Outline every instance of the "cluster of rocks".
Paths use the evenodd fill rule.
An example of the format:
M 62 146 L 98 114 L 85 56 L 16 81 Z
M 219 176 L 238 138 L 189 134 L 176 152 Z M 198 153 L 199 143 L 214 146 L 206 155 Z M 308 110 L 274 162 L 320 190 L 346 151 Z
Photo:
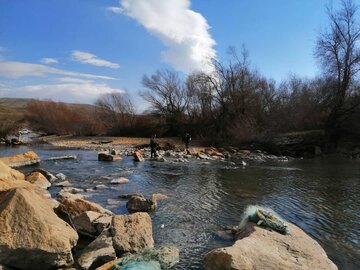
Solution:
M 98 161 L 109 161 L 120 160 L 122 156 L 133 156 L 134 161 L 138 162 L 142 162 L 146 160 L 161 162 L 184 163 L 188 162 L 191 160 L 201 160 L 206 162 L 211 161 L 227 161 L 231 160 L 236 164 L 238 163 L 243 165 L 247 162 L 264 162 L 268 161 L 285 162 L 289 160 L 287 156 L 269 154 L 265 151 L 257 150 L 249 150 L 231 146 L 217 148 L 213 147 L 192 147 L 186 150 L 177 147 L 173 144 L 164 141 L 157 149 L 157 154 L 155 158 L 151 158 L 151 152 L 148 144 L 137 145 L 132 148 L 119 150 L 111 149 L 106 150 L 106 149 L 98 153 Z
M 162 262 L 171 262 L 172 267 L 179 259 L 179 250 L 175 247 L 168 247 L 155 250 L 152 232 L 152 221 L 148 213 L 142 211 L 127 215 L 116 215 L 96 203 L 90 201 L 75 188 L 66 187 L 59 192 L 55 201 L 47 190 L 57 180 L 65 180 L 65 176 L 61 174 L 55 175 L 40 169 L 36 169 L 27 176 L 11 167 L 33 164 L 40 161 L 39 156 L 32 152 L 0 159 L 0 269 L 3 265 L 7 269 L 61 269 L 65 268 L 88 269 L 111 269 L 115 264 L 129 260 L 138 253 L 149 252 L 157 256 L 159 265 L 166 265 Z M 159 194 L 155 194 L 154 200 L 164 198 Z M 132 195 L 129 201 L 134 199 Z M 92 239 L 89 244 L 88 239 Z M 88 243 L 84 248 L 84 243 Z
M 136 149 L 133 154 L 134 160 L 138 162 L 142 162 L 146 158 L 152 161 L 166 162 L 166 161 L 179 162 L 187 162 L 192 159 L 202 160 L 207 161 L 212 161 L 217 160 L 221 161 L 230 160 L 237 161 L 242 164 L 247 164 L 243 162 L 257 162 L 276 161 L 285 162 L 289 160 L 286 156 L 278 156 L 274 155 L 258 150 L 255 151 L 245 150 L 234 147 L 217 148 L 211 147 L 204 148 L 198 147 L 191 147 L 187 151 L 179 149 L 169 150 L 159 150 L 157 157 L 150 159 L 150 150 L 146 148 L 142 149 Z

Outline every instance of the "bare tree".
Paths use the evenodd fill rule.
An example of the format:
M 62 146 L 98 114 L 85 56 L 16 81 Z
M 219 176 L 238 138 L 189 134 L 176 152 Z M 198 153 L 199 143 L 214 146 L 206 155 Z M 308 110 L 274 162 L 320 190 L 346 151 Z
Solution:
M 360 24 L 358 20 L 358 8 L 352 0 L 343 0 L 341 9 L 337 11 L 328 8 L 328 14 L 330 21 L 330 28 L 319 36 L 316 49 L 316 55 L 323 66 L 327 76 L 334 79 L 336 83 L 331 91 L 330 106 L 330 110 L 328 118 L 326 122 L 326 129 L 329 135 L 329 139 L 333 142 L 335 131 L 339 125 L 342 117 L 351 112 L 343 106 L 351 93 L 351 87 L 360 69 Z
M 155 113 L 165 117 L 166 125 L 168 126 L 169 132 L 175 134 L 181 132 L 181 128 L 190 99 L 185 83 L 179 78 L 179 74 L 173 71 L 167 70 L 160 71 L 157 71 L 154 75 L 150 76 L 144 75 L 142 82 L 143 86 L 149 90 L 141 93 L 144 99 L 150 103 Z
M 102 121 L 107 127 L 110 131 L 112 128 L 112 132 L 119 133 L 121 129 L 129 128 L 133 125 L 135 116 L 135 108 L 128 95 L 122 93 L 115 92 L 106 94 L 100 96 L 95 103 L 97 110 L 102 117 Z

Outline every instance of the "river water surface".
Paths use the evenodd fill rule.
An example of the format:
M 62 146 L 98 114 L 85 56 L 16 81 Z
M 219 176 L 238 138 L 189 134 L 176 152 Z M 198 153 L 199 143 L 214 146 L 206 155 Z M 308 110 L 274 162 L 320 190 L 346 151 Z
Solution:
M 122 160 L 106 163 L 97 161 L 96 151 L 74 150 L 64 150 L 39 146 L 31 149 L 27 147 L 9 148 L 0 148 L 0 157 L 29 150 L 35 150 L 43 161 L 37 166 L 55 173 L 64 173 L 74 186 L 80 188 L 91 188 L 99 184 L 108 185 L 108 189 L 88 192 L 89 200 L 95 201 L 117 214 L 127 213 L 126 202 L 118 199 L 119 194 L 140 193 L 149 196 L 154 193 L 162 193 L 168 195 L 169 199 L 158 203 L 157 212 L 150 213 L 153 223 L 154 238 L 156 245 L 169 244 L 177 246 L 181 252 L 181 260 L 175 270 L 202 269 L 202 258 L 210 249 L 231 245 L 233 241 L 220 238 L 216 232 L 228 225 L 237 225 L 246 207 L 250 205 L 260 205 L 272 208 L 286 220 L 297 225 L 319 242 L 329 256 L 340 269 L 360 270 L 360 161 L 328 159 L 294 160 L 284 163 L 262 163 L 240 168 L 226 162 L 211 162 L 205 164 L 199 160 L 187 163 L 155 162 L 134 163 L 131 157 L 126 157 Z M 47 161 L 48 157 L 77 154 L 78 160 Z M 131 183 L 116 186 L 110 185 L 110 179 L 122 176 L 127 177 Z M 34 167 L 21 168 L 24 173 L 30 172 Z M 49 192 L 56 194 L 58 188 L 52 187 Z

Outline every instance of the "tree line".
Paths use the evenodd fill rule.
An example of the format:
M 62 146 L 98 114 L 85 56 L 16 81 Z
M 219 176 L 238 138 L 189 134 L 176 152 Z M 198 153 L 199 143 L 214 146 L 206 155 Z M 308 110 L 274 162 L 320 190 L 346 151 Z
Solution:
M 218 143 L 236 143 L 244 141 L 260 140 L 280 133 L 321 129 L 325 131 L 328 145 L 335 144 L 340 136 L 351 133 L 359 137 L 360 131 L 359 123 L 360 87 L 358 76 L 360 68 L 360 30 L 359 11 L 354 1 L 344 0 L 339 11 L 328 8 L 329 24 L 328 28 L 320 33 L 315 48 L 315 56 L 321 65 L 323 73 L 319 77 L 308 79 L 301 78 L 294 75 L 287 80 L 278 84 L 273 80 L 262 75 L 250 64 L 248 51 L 244 48 L 239 53 L 233 48 L 228 49 L 231 59 L 227 64 L 214 59 L 212 73 L 197 72 L 187 75 L 170 70 L 160 70 L 151 75 L 144 75 L 142 82 L 144 89 L 140 94 L 151 106 L 150 111 L 141 115 L 137 114 L 134 105 L 128 96 L 116 93 L 107 94 L 99 97 L 94 106 L 86 109 L 61 103 L 35 101 L 28 106 L 28 122 L 45 131 L 62 134 L 91 135 L 99 134 L 149 136 L 152 132 L 164 136 L 179 136 L 187 132 L 200 139 Z

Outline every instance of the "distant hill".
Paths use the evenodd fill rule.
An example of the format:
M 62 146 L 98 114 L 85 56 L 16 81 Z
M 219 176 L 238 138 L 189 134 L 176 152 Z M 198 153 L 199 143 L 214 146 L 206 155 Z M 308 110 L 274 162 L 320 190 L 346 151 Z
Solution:
M 35 100 L 36 99 L 16 98 L 0 98 L 0 121 L 4 121 L 11 120 L 21 121 L 23 119 L 26 112 L 26 107 L 30 102 Z M 94 105 L 86 104 L 75 104 L 67 103 L 67 104 L 78 107 L 82 107 L 85 108 L 90 109 L 94 108 Z
M 5 107 L 18 108 L 22 108 L 26 107 L 27 104 L 33 100 L 34 99 L 16 98 L 0 98 L 0 107 Z
M 0 121 L 19 121 L 23 120 L 26 109 L 26 105 L 32 100 L 30 99 L 25 99 L 5 98 L 0 98 Z

